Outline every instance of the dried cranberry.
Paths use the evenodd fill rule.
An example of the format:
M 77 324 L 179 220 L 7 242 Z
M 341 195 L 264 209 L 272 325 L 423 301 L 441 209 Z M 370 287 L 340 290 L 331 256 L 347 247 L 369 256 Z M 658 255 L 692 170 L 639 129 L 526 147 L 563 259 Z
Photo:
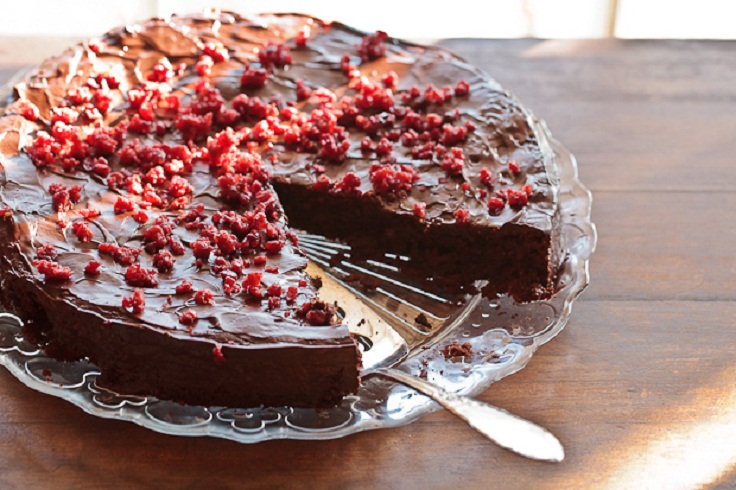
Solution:
M 204 55 L 200 57 L 195 66 L 195 70 L 199 76 L 208 76 L 211 74 L 211 70 L 214 63 L 213 59 L 209 55 Z
M 143 291 L 139 289 L 135 289 L 132 295 L 128 297 L 123 297 L 122 302 L 122 306 L 125 308 L 132 308 L 133 313 L 138 314 L 143 313 L 146 305 L 144 296 Z
M 182 325 L 191 326 L 197 325 L 198 317 L 197 312 L 191 309 L 188 309 L 182 313 L 179 317 L 179 321 Z
M 298 288 L 295 286 L 289 286 L 287 289 L 286 297 L 287 301 L 291 303 L 295 301 L 298 295 Z
M 454 94 L 457 96 L 465 96 L 469 94 L 470 89 L 470 85 L 464 80 L 460 80 L 456 85 L 454 89 Z
M 334 187 L 334 191 L 337 193 L 341 193 L 349 195 L 360 195 L 359 187 L 361 186 L 361 180 L 356 174 L 352 172 L 347 172 L 343 177 Z
M 84 272 L 89 275 L 99 275 L 100 273 L 101 262 L 95 260 L 91 260 L 85 267 Z
M 442 127 L 443 133 L 440 142 L 445 145 L 453 145 L 464 142 L 467 137 L 468 129 L 464 126 L 460 126 L 456 127 L 446 124 Z
M 174 75 L 174 71 L 170 67 L 165 65 L 162 63 L 157 63 L 152 69 L 151 73 L 148 74 L 147 79 L 154 82 L 168 82 Z
M 93 234 L 86 222 L 73 222 L 72 225 L 72 231 L 83 244 L 92 240 Z
M 290 49 L 288 45 L 280 43 L 269 42 L 260 48 L 258 55 L 261 65 L 266 68 L 270 69 L 274 66 L 281 68 L 292 63 L 292 57 L 290 53 Z
M 318 191 L 325 192 L 329 191 L 332 185 L 332 183 L 329 177 L 325 175 L 320 175 L 313 184 L 313 188 Z
M 269 78 L 269 72 L 263 68 L 254 68 L 246 67 L 240 79 L 240 83 L 242 88 L 258 89 L 263 87 L 267 82 Z
M 194 300 L 196 304 L 203 305 L 209 305 L 213 304 L 214 293 L 207 289 L 202 289 L 195 292 L 194 296 Z
M 504 200 L 497 197 L 490 197 L 487 205 L 490 212 L 494 214 L 498 212 L 504 208 L 505 204 Z
M 308 26 L 303 26 L 297 33 L 295 40 L 296 46 L 300 48 L 304 48 L 308 41 L 311 36 L 311 28 Z
M 382 81 L 386 88 L 395 88 L 398 83 L 399 78 L 395 71 L 390 71 L 382 76 Z
M 182 134 L 184 140 L 191 141 L 200 138 L 204 138 L 209 133 L 212 123 L 213 116 L 212 113 L 208 113 L 201 115 L 183 113 L 178 116 L 176 120 L 176 127 Z
M 125 274 L 126 282 L 130 285 L 136 287 L 154 287 L 158 286 L 158 280 L 156 277 L 156 271 L 152 269 L 144 269 L 141 265 L 136 263 L 128 267 Z
M 493 186 L 493 176 L 492 172 L 488 169 L 486 168 L 482 168 L 480 172 L 480 177 L 481 183 L 490 188 L 491 187 Z
M 281 296 L 283 292 L 283 288 L 280 285 L 276 284 L 272 284 L 267 288 L 267 292 L 269 296 L 277 296 L 277 297 Z
M 37 257 L 39 260 L 54 261 L 58 258 L 58 252 L 52 244 L 47 244 L 40 247 L 37 251 Z
M 525 206 L 528 202 L 528 194 L 524 191 L 519 191 L 512 189 L 508 189 L 507 191 L 508 205 L 514 207 L 521 207 Z
M 116 201 L 113 208 L 115 214 L 120 214 L 132 211 L 134 210 L 135 206 L 133 201 L 123 196 L 119 196 Z
M 68 280 L 71 276 L 72 272 L 69 268 L 62 266 L 58 263 L 46 260 L 33 260 L 33 266 L 36 267 L 39 273 L 43 275 L 46 282 L 59 282 Z
M 153 264 L 159 272 L 163 273 L 171 271 L 173 268 L 175 261 L 171 253 L 165 250 L 162 250 L 153 255 Z
M 302 79 L 297 79 L 296 84 L 296 93 L 297 101 L 303 101 L 309 99 L 312 93 L 312 89 L 308 87 L 304 84 Z
M 21 116 L 30 121 L 37 121 L 40 116 L 39 110 L 37 106 L 31 102 L 26 100 L 22 100 L 17 102 L 16 106 Z
M 185 294 L 189 293 L 193 290 L 192 286 L 192 282 L 187 280 L 183 280 L 180 284 L 175 287 L 176 294 Z
M 213 362 L 218 365 L 222 365 L 226 363 L 226 360 L 223 353 L 222 354 L 222 349 L 220 345 L 218 344 L 214 346 L 212 350 Z
M 206 42 L 203 47 L 203 53 L 211 58 L 215 62 L 221 62 L 229 60 L 229 54 L 226 47 L 220 43 L 210 42 Z
M 393 194 L 398 197 L 402 197 L 410 191 L 413 184 L 419 179 L 419 175 L 413 167 L 406 165 L 389 165 L 373 164 L 369 170 L 371 182 L 376 193 L 380 195 L 384 195 Z
M 373 34 L 366 35 L 361 39 L 361 44 L 357 46 L 357 52 L 363 61 L 371 61 L 383 57 L 386 51 L 386 47 L 384 43 L 387 37 L 386 33 L 382 31 L 378 31 Z
M 456 224 L 465 224 L 469 222 L 470 216 L 470 211 L 466 209 L 458 209 L 455 214 L 456 220 Z
M 208 238 L 204 237 L 200 237 L 190 245 L 193 251 L 195 257 L 200 258 L 198 259 L 208 260 L 209 256 L 215 249 L 211 242 Z
M 414 209 L 414 213 L 418 218 L 422 219 L 425 217 L 426 207 L 426 203 L 419 202 L 414 204 L 413 209 Z

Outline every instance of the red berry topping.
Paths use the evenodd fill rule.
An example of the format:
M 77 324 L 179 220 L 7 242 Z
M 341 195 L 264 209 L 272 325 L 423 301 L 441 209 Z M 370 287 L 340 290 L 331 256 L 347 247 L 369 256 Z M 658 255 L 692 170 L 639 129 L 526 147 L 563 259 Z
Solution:
M 86 265 L 84 270 L 85 274 L 92 275 L 98 275 L 100 274 L 100 270 L 101 264 L 99 261 L 93 260 Z
M 128 212 L 133 211 L 135 206 L 133 201 L 123 196 L 119 196 L 116 201 L 113 208 L 115 214 L 120 214 Z
M 195 257 L 204 260 L 208 260 L 210 255 L 215 249 L 211 242 L 209 238 L 205 237 L 199 237 L 196 241 L 192 242 L 191 247 L 193 251 Z
M 154 82 L 168 82 L 174 76 L 174 72 L 171 68 L 167 66 L 162 63 L 157 63 L 152 69 L 151 73 L 148 74 L 147 79 Z
M 203 305 L 212 305 L 213 303 L 214 293 L 207 289 L 202 289 L 195 292 L 194 296 L 194 300 L 196 304 Z
M 289 45 L 277 43 L 269 42 L 261 48 L 258 54 L 261 65 L 267 69 L 271 69 L 275 66 L 281 68 L 292 63 L 292 57 L 290 53 Z
M 192 310 L 193 309 L 188 309 L 182 313 L 179 317 L 179 322 L 183 325 L 189 326 L 193 326 L 197 323 L 198 319 L 198 315 L 197 315 L 196 311 Z
M 279 297 L 283 294 L 283 289 L 280 285 L 276 284 L 272 284 L 267 288 L 267 292 L 269 296 L 275 296 Z
M 408 165 L 389 165 L 373 164 L 369 170 L 371 182 L 376 193 L 380 195 L 387 195 L 392 194 L 398 197 L 403 197 L 410 191 L 413 184 L 419 179 L 419 175 L 414 168 Z
M 489 211 L 493 214 L 497 213 L 505 207 L 505 203 L 504 200 L 497 197 L 490 197 L 488 203 L 488 207 Z
M 296 93 L 297 101 L 303 101 L 309 99 L 312 93 L 312 89 L 308 87 L 304 84 L 302 79 L 297 79 L 296 84 Z
M 73 204 L 79 202 L 81 199 L 81 186 L 74 186 L 68 189 L 65 185 L 57 183 L 49 185 L 49 191 L 51 194 L 55 210 L 60 211 L 66 211 L 70 210 Z
M 37 251 L 37 257 L 39 260 L 54 261 L 58 258 L 58 254 L 55 248 L 52 244 L 48 244 L 40 247 Z
M 218 344 L 213 347 L 212 352 L 213 359 L 214 363 L 218 365 L 222 365 L 226 363 L 226 360 L 222 352 L 222 347 Z
M 311 36 L 311 28 L 308 26 L 303 26 L 297 33 L 295 40 L 296 46 L 300 48 L 304 48 L 308 41 Z
M 492 172 L 488 169 L 486 168 L 482 168 L 480 173 L 480 177 L 481 183 L 488 187 L 492 187 L 493 185 L 493 176 Z
M 154 287 L 158 286 L 158 279 L 156 278 L 157 270 L 143 268 L 141 265 L 136 263 L 128 267 L 125 274 L 126 282 L 130 285 L 136 287 Z
M 464 80 L 460 80 L 456 85 L 454 89 L 454 92 L 456 96 L 465 96 L 469 94 L 470 89 L 470 85 Z
M 257 289 L 260 294 L 260 288 L 262 277 L 262 273 L 258 272 L 254 272 L 247 275 L 242 283 L 242 289 L 247 292 L 251 294 Z
M 148 215 L 142 210 L 137 210 L 133 215 L 133 219 L 137 222 L 142 224 L 147 222 L 148 220 Z
M 192 286 L 192 282 L 185 280 L 183 280 L 180 284 L 175 287 L 176 294 L 185 294 L 189 293 L 193 290 Z
M 102 243 L 97 247 L 100 253 L 112 256 L 115 262 L 125 266 L 131 265 L 136 261 L 142 250 L 138 248 L 126 247 L 119 247 L 111 243 Z
M 298 295 L 298 288 L 295 286 L 289 286 L 287 290 L 286 296 L 287 302 L 291 302 L 290 303 L 295 301 Z
M 470 211 L 465 209 L 458 209 L 456 212 L 456 224 L 464 224 L 469 222 L 470 216 Z
M 153 259 L 153 264 L 159 272 L 163 273 L 168 272 L 172 270 L 175 262 L 175 260 L 170 252 L 163 250 L 154 254 Z
M 82 243 L 90 242 L 93 236 L 92 232 L 86 222 L 73 222 L 72 225 L 72 231 Z
M 398 83 L 399 79 L 398 75 L 393 71 L 389 71 L 387 74 L 383 75 L 382 80 L 383 83 L 386 88 L 395 88 Z
M 72 272 L 69 268 L 62 266 L 58 263 L 46 260 L 33 260 L 33 266 L 43 275 L 46 282 L 59 282 L 68 280 L 71 276 Z
M 509 206 L 516 207 L 521 207 L 525 206 L 528 202 L 528 194 L 524 191 L 519 191 L 512 189 L 508 189 L 507 194 Z
M 512 160 L 508 162 L 508 167 L 510 171 L 514 174 L 519 174 L 521 171 L 519 163 L 515 161 Z
M 418 218 L 422 219 L 425 217 L 426 207 L 426 203 L 420 202 L 414 204 L 413 209 L 414 209 L 414 213 Z
M 386 48 L 384 41 L 387 37 L 386 33 L 382 31 L 378 31 L 373 34 L 366 35 L 362 39 L 361 44 L 357 46 L 358 53 L 363 61 L 371 61 L 385 56 Z
M 464 165 L 464 156 L 462 148 L 452 147 L 450 153 L 445 154 L 441 165 L 444 170 L 450 175 L 461 175 Z
M 448 124 L 445 124 L 442 129 L 443 133 L 440 142 L 445 145 L 449 146 L 464 142 L 466 140 L 468 131 L 467 127 L 463 126 L 454 127 Z
M 337 193 L 343 193 L 349 195 L 360 195 L 361 180 L 356 174 L 352 172 L 347 172 L 339 182 L 335 185 L 334 190 Z
M 21 100 L 16 103 L 16 106 L 21 116 L 30 121 L 36 121 L 40 118 L 40 114 L 37 106 L 31 102 L 26 100 Z
M 332 183 L 329 177 L 325 175 L 320 175 L 313 184 L 313 188 L 318 191 L 326 192 L 330 190 Z
M 132 295 L 128 297 L 124 297 L 122 300 L 122 306 L 125 308 L 132 308 L 133 313 L 138 314 L 143 313 L 146 304 L 144 296 L 143 291 L 139 289 L 135 289 Z
M 305 319 L 308 324 L 315 326 L 329 325 L 336 314 L 336 311 L 334 306 L 319 300 L 314 299 L 309 302 L 304 303 L 297 312 L 297 316 Z
M 229 54 L 226 48 L 220 43 L 210 42 L 206 42 L 203 47 L 203 53 L 211 58 L 215 62 L 221 62 L 229 60 Z
M 247 67 L 241 76 L 240 83 L 242 88 L 257 89 L 262 88 L 266 84 L 269 79 L 269 72 L 263 68 L 253 68 Z

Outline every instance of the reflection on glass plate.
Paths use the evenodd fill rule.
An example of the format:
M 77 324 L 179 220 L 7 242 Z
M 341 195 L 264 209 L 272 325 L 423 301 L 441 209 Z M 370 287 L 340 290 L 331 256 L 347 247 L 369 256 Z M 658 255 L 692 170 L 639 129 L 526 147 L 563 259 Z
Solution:
M 364 352 L 366 371 L 393 365 L 408 373 L 422 377 L 452 392 L 476 396 L 495 381 L 524 368 L 537 348 L 560 332 L 569 319 L 573 301 L 588 284 L 588 262 L 597 242 L 595 228 L 590 219 L 591 195 L 578 179 L 575 158 L 550 135 L 543 123 L 538 123 L 539 134 L 550 142 L 560 173 L 563 245 L 566 255 L 559 272 L 558 292 L 550 300 L 520 305 L 505 297 L 491 299 L 469 295 L 460 302 L 426 292 L 402 278 L 397 266 L 406 258 L 387 255 L 382 261 L 351 261 L 349 247 L 310 235 L 303 234 L 299 241 L 311 260 L 310 271 L 325 278 L 324 294 L 345 307 L 345 320 L 354 332 Z M 87 362 L 65 363 L 51 359 L 21 336 L 21 320 L 7 313 L 0 313 L 0 361 L 16 377 L 31 388 L 65 399 L 96 416 L 131 421 L 155 431 L 182 436 L 213 436 L 249 443 L 273 439 L 325 439 L 341 437 L 364 430 L 403 425 L 440 408 L 437 404 L 409 388 L 378 376 L 365 376 L 358 395 L 347 397 L 340 406 L 327 410 L 273 408 L 193 407 L 156 399 L 115 393 L 96 385 L 99 369 Z M 472 355 L 447 359 L 440 350 L 453 341 L 471 344 Z M 370 282 L 370 289 L 357 285 Z

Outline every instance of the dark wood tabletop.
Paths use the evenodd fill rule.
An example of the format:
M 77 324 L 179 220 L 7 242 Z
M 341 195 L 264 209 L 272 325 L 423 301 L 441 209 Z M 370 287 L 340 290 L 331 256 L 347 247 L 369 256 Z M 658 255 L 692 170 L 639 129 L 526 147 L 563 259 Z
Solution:
M 28 389 L 5 370 L 0 368 L 0 488 L 247 488 L 251 487 L 356 488 L 676 488 L 736 487 L 736 186 L 736 42 L 587 40 L 583 41 L 501 40 L 448 40 L 440 42 L 486 70 L 547 121 L 552 133 L 578 157 L 581 179 L 593 191 L 593 219 L 599 230 L 599 246 L 591 262 L 591 285 L 574 306 L 571 321 L 559 336 L 540 349 L 525 369 L 493 385 L 479 398 L 550 428 L 566 446 L 567 459 L 559 465 L 529 461 L 493 445 L 444 410 L 402 428 L 364 432 L 341 439 L 321 442 L 279 441 L 248 445 L 210 438 L 184 438 L 158 434 L 126 422 L 97 419 L 66 402 Z M 60 49 L 67 40 L 0 38 L 0 82 L 6 81 L 14 71 Z

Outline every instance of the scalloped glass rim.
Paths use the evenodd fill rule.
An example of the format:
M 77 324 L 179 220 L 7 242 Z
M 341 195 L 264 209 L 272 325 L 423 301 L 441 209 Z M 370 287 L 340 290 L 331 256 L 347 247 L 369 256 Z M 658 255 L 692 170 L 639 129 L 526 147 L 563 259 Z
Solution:
M 341 405 L 329 410 L 278 408 L 241 409 L 221 407 L 192 407 L 145 397 L 120 395 L 95 385 L 98 368 L 85 362 L 62 363 L 49 358 L 41 350 L 25 341 L 19 333 L 21 320 L 8 313 L 0 313 L 0 362 L 17 378 L 32 389 L 67 400 L 88 413 L 99 417 L 130 421 L 154 431 L 181 436 L 211 436 L 247 443 L 276 439 L 332 439 L 367 430 L 405 425 L 440 408 L 435 402 L 409 388 L 379 376 L 366 376 L 358 395 L 346 397 Z M 474 396 L 487 389 L 492 383 L 525 367 L 538 347 L 550 340 L 560 332 L 569 320 L 573 302 L 589 283 L 589 259 L 596 246 L 597 232 L 590 218 L 592 195 L 579 180 L 576 159 L 562 144 L 553 138 L 543 122 L 534 119 L 540 139 L 549 143 L 559 170 L 563 249 L 568 253 L 560 271 L 559 290 L 551 300 L 519 305 L 508 299 L 491 300 L 475 297 L 460 309 L 446 325 L 421 341 L 409 345 L 409 355 L 393 367 L 417 375 L 421 374 L 449 391 Z M 453 341 L 471 343 L 474 353 L 471 358 L 447 359 L 439 353 L 441 347 Z

